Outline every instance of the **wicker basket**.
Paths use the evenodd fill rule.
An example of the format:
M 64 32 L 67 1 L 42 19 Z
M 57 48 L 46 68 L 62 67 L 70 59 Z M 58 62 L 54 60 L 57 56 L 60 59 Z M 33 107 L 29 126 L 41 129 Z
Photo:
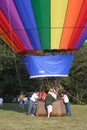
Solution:
M 51 116 L 64 116 L 65 114 L 65 107 L 63 101 L 64 100 L 55 100 L 57 101 L 53 102 L 52 106 L 53 104 L 53 110 L 51 114 Z M 37 107 L 36 116 L 47 116 L 47 114 L 44 101 L 38 101 Z

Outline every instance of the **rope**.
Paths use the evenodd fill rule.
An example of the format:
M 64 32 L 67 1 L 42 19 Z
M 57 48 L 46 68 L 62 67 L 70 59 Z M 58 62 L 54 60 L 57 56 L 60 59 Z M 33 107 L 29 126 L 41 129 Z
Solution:
M 62 87 L 63 91 L 65 91 L 67 94 L 68 95 L 81 104 L 85 105 L 87 104 L 83 102 L 77 98 L 72 95 L 64 89 Z
M 9 6 L 10 2 L 8 0 L 8 14 L 9 20 L 10 26 L 9 24 L 10 31 L 11 41 L 12 45 L 13 53 L 14 62 L 17 75 L 20 88 L 22 91 L 22 87 L 20 78 L 17 65 L 16 56 L 14 52 L 13 43 L 13 39 L 11 27 L 10 24 L 11 26 L 11 21 L 9 11 Z

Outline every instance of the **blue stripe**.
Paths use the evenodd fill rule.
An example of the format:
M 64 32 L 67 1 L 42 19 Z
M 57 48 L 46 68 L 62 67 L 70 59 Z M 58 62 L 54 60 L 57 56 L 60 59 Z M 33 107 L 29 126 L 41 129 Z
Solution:
M 23 24 L 27 34 L 29 38 L 34 49 L 37 50 L 41 49 L 40 41 L 39 38 L 36 25 L 33 12 L 31 2 L 31 0 L 14 0 L 14 3 L 17 9 L 18 13 L 20 16 L 20 18 Z

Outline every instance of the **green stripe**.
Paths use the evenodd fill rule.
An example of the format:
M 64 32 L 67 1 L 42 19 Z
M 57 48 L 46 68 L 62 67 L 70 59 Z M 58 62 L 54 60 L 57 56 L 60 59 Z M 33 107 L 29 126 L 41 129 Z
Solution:
M 31 0 L 32 6 L 34 13 L 36 23 L 38 31 L 39 36 L 42 49 L 50 49 L 50 0 Z

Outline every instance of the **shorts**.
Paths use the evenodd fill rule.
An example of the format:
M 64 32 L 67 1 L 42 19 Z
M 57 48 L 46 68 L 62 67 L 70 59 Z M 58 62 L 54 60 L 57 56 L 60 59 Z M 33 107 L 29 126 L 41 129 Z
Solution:
M 48 112 L 52 112 L 52 105 L 50 105 L 48 106 L 47 107 Z

